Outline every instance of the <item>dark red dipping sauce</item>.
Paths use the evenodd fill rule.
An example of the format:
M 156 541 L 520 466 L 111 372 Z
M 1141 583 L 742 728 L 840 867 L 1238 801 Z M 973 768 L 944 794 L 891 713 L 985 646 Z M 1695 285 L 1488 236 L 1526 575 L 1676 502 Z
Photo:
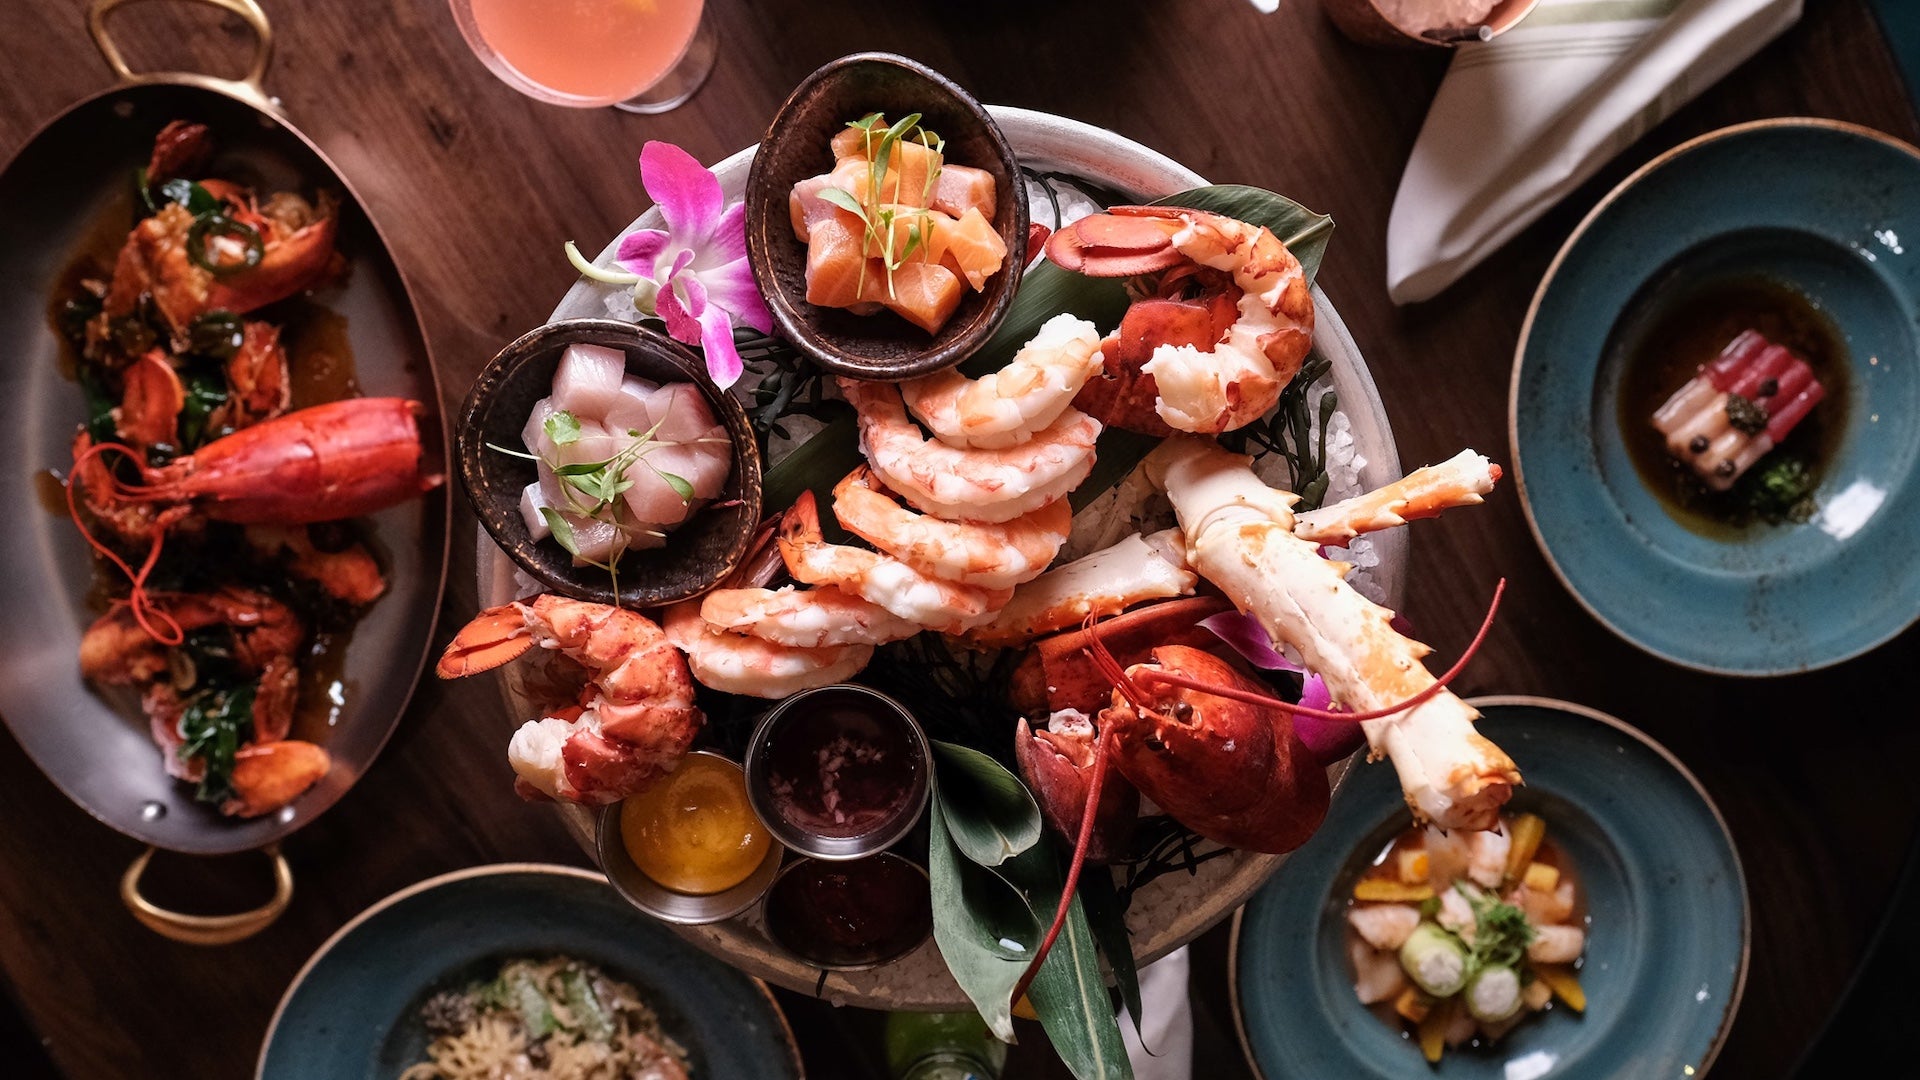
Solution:
M 922 766 L 908 723 L 882 701 L 858 692 L 818 693 L 781 718 L 767 740 L 768 790 L 776 811 L 795 829 L 825 837 L 852 838 L 876 832 L 909 810 Z
M 823 967 L 861 967 L 887 962 L 915 949 L 932 931 L 932 916 L 928 878 L 922 870 L 902 857 L 884 853 L 850 861 L 801 860 L 786 869 L 769 892 L 764 909 L 768 932 L 776 942 L 800 958 Z

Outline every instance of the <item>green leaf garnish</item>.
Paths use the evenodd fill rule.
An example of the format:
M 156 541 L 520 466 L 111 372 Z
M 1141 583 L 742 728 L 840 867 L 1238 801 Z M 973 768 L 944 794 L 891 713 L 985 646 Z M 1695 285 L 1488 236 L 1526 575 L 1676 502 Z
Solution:
M 686 479 L 671 473 L 655 469 L 657 475 L 668 484 L 685 503 L 690 503 L 694 496 L 694 488 Z
M 838 187 L 828 186 L 820 189 L 819 197 L 858 216 L 864 223 L 867 218 L 866 207 L 851 193 Z
M 581 436 L 581 426 L 578 420 L 569 410 L 557 410 L 544 421 L 543 427 L 549 439 L 557 445 L 570 445 L 578 441 Z
M 579 550 L 572 526 L 558 510 L 550 507 L 541 507 L 540 512 L 555 539 L 564 550 L 575 557 L 579 557 Z
M 1041 836 L 1042 820 L 1037 803 L 1024 784 L 1000 763 L 976 749 L 933 739 L 932 746 L 950 833 L 955 843 L 971 861 L 991 868 L 1031 848 Z

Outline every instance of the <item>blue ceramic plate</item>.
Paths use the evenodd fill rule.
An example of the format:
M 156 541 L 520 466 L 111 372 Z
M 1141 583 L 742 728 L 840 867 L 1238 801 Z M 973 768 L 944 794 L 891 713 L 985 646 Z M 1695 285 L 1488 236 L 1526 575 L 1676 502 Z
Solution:
M 273 1080 L 391 1080 L 412 1063 L 425 1060 L 426 1034 L 417 1017 L 419 1007 L 430 994 L 494 974 L 499 961 L 515 957 L 565 954 L 595 964 L 639 989 L 670 1035 L 689 1051 L 694 1076 L 798 1080 L 803 1074 L 786 1022 L 763 984 L 696 950 L 662 925 L 633 910 L 599 875 L 559 865 L 505 864 L 450 873 L 399 891 L 354 918 L 314 954 L 281 1001 L 262 1050 L 256 1076 Z
M 1556 573 L 1586 608 L 1625 640 L 1672 662 L 1715 673 L 1759 676 L 1810 670 L 1861 654 L 1897 634 L 1920 615 L 1920 576 L 1902 571 L 1920 561 L 1920 369 L 1916 369 L 1916 301 L 1920 299 L 1920 151 L 1870 130 L 1823 120 L 1783 119 L 1734 126 L 1679 146 L 1627 179 L 1590 214 L 1564 246 L 1539 288 L 1518 347 L 1509 403 L 1513 458 L 1530 525 Z M 1657 297 L 1732 277 L 1758 277 L 1795 290 L 1813 302 L 1841 334 L 1848 364 L 1846 424 L 1816 492 L 1820 511 L 1809 524 L 1749 527 L 1735 537 L 1704 535 L 1678 520 L 1640 478 L 1623 441 L 1617 414 L 1622 366 L 1609 341 Z
M 1337 795 L 1322 829 L 1246 907 L 1235 924 L 1231 965 L 1238 1021 L 1249 1057 L 1267 1080 L 1583 1080 L 1698 1077 L 1707 1071 L 1732 1021 L 1744 983 L 1748 952 L 1747 895 L 1738 856 L 1718 812 L 1696 781 L 1664 749 L 1618 720 L 1579 706 L 1538 698 L 1487 698 L 1473 703 L 1483 711 L 1480 728 L 1520 762 L 1527 781 L 1510 806 L 1545 818 L 1549 837 L 1578 867 L 1592 923 L 1581 978 L 1589 1003 L 1584 1016 L 1559 1006 L 1521 1022 L 1497 1047 L 1450 1050 L 1436 1070 L 1399 1026 L 1389 1027 L 1357 1001 L 1345 952 L 1344 917 L 1353 883 L 1375 854 L 1408 823 L 1394 770 L 1384 763 L 1357 769 Z

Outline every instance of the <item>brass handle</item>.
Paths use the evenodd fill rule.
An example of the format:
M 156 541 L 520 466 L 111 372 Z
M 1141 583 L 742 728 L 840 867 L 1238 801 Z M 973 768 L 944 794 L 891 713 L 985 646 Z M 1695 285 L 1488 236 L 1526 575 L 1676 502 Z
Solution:
M 262 850 L 274 861 L 275 893 L 262 907 L 236 914 L 212 916 L 184 914 L 159 907 L 142 895 L 139 888 L 142 876 L 156 850 L 150 847 L 132 863 L 122 877 L 120 892 L 124 904 L 137 920 L 154 932 L 175 941 L 197 945 L 223 945 L 241 941 L 265 929 L 282 915 L 290 904 L 293 892 L 293 875 L 289 864 L 275 843 Z
M 269 112 L 278 112 L 277 107 L 264 88 L 264 76 L 272 52 L 272 31 L 267 16 L 255 0 L 191 0 L 198 3 L 210 4 L 236 14 L 248 24 L 257 39 L 254 56 L 248 72 L 236 81 L 195 73 L 133 72 L 107 30 L 107 18 L 115 9 L 140 0 L 93 0 L 88 19 L 89 29 L 98 49 L 114 73 L 126 83 L 142 83 L 164 81 L 184 81 L 229 94 Z

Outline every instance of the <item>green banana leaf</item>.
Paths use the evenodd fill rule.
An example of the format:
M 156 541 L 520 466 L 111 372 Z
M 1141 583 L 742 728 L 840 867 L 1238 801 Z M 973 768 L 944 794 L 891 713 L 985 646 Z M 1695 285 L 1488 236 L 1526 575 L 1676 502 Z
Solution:
M 1138 972 L 1133 951 L 1133 944 L 1126 922 L 1126 911 L 1111 872 L 1101 867 L 1086 867 L 1083 871 L 1078 887 L 1079 900 L 1086 909 L 1089 924 L 1102 955 L 1106 957 L 1137 1035 L 1142 1034 L 1143 1008 Z
M 969 860 L 990 869 L 1030 849 L 1041 838 L 1042 820 L 1036 801 L 1022 782 L 1011 772 L 985 753 L 957 744 L 935 740 L 932 744 L 946 812 L 946 823 L 954 843 Z
M 935 942 L 945 964 L 995 1036 L 1005 1042 L 1014 1042 L 1010 996 L 1026 967 L 1039 934 L 1032 908 L 1024 897 L 1000 875 L 967 859 L 952 837 L 936 786 L 936 796 L 929 804 L 929 873 Z
M 1093 935 L 1081 897 L 1076 890 L 1061 932 L 1028 990 L 1028 996 L 1055 1051 L 1078 1080 L 1132 1080 L 1131 1066 L 1122 1042 L 1114 1007 L 1101 969 Z M 1007 875 L 1033 898 L 1041 932 L 1050 924 L 1064 884 L 1064 856 L 1050 838 L 1008 866 Z M 1094 867 L 1096 875 L 1107 871 Z

